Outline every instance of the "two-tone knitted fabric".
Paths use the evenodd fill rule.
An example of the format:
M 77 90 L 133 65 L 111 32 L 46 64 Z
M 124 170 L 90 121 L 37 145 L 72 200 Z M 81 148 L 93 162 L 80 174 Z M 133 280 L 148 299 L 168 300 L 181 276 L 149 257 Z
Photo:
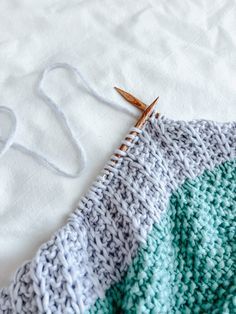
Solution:
M 66 225 L 58 231 L 52 239 L 41 247 L 34 259 L 26 263 L 18 270 L 10 287 L 0 290 L 0 313 L 110 313 L 216 313 L 236 313 L 236 123 L 217 123 L 203 120 L 187 122 L 170 120 L 164 117 L 156 118 L 152 116 L 141 133 L 136 137 L 126 153 L 112 167 L 109 163 L 70 217 Z

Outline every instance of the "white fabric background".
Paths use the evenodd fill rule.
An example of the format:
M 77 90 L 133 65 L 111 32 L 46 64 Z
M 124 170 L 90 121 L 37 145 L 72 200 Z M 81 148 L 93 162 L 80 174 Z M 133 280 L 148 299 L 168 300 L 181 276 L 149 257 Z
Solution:
M 236 120 L 236 5 L 234 1 L 146 0 L 99 0 L 78 1 L 74 0 L 42 0 L 38 1 L 22 0 L 1 0 L 0 5 L 0 105 L 6 105 L 15 110 L 18 118 L 17 142 L 24 144 L 44 154 L 68 170 L 74 170 L 78 162 L 71 144 L 51 112 L 39 98 L 36 92 L 36 87 L 39 75 L 46 65 L 56 62 L 67 62 L 80 68 L 86 78 L 98 92 L 124 106 L 130 106 L 111 88 L 116 85 L 129 91 L 147 103 L 151 102 L 156 96 L 160 96 L 159 108 L 160 112 L 172 118 L 181 119 L 206 118 L 221 121 Z M 74 78 L 64 70 L 59 70 L 52 73 L 46 82 L 48 92 L 60 103 L 67 115 L 73 129 L 84 145 L 88 159 L 87 167 L 80 178 L 72 180 L 60 177 L 49 171 L 30 158 L 12 149 L 8 151 L 0 161 L 0 285 L 5 286 L 23 261 L 32 257 L 40 244 L 50 238 L 54 231 L 65 222 L 68 215 L 75 207 L 81 195 L 85 192 L 115 148 L 135 121 L 134 117 L 117 111 L 89 96 L 81 85 L 76 84 Z M 0 113 L 0 133 L 4 133 L 2 127 L 6 122 L 6 116 Z

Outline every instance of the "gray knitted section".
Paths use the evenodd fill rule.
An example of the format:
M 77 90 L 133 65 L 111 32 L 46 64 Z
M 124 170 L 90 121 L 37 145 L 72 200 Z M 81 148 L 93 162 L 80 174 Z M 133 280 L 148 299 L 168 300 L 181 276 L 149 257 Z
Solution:
M 109 162 L 103 172 L 94 183 L 85 197 L 83 197 L 74 213 L 70 217 L 67 224 L 56 233 L 52 240 L 42 246 L 33 260 L 27 263 L 19 269 L 10 287 L 0 291 L 0 313 L 82 313 L 92 305 L 98 297 L 103 297 L 107 289 L 121 278 L 135 254 L 139 245 L 144 242 L 154 223 L 160 219 L 163 211 L 167 208 L 170 194 L 188 178 L 193 178 L 199 175 L 206 169 L 213 169 L 216 165 L 228 160 L 236 158 L 236 123 L 226 123 L 222 124 L 204 120 L 187 122 L 170 120 L 163 117 L 157 119 L 153 116 L 139 135 L 134 141 L 127 152 L 113 168 Z M 108 173 L 107 168 L 111 169 Z

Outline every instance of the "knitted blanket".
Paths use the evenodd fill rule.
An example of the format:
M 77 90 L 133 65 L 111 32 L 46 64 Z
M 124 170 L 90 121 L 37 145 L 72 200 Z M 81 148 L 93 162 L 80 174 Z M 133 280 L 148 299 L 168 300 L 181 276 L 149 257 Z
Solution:
M 153 115 L 142 131 L 115 165 L 108 164 L 68 220 L 67 224 L 58 231 L 49 242 L 43 245 L 32 260 L 26 263 L 18 270 L 10 287 L 2 289 L 0 293 L 0 313 L 138 313 L 236 313 L 236 127 L 236 123 L 217 123 L 203 120 L 187 122 L 170 120 L 164 117 L 157 119 Z

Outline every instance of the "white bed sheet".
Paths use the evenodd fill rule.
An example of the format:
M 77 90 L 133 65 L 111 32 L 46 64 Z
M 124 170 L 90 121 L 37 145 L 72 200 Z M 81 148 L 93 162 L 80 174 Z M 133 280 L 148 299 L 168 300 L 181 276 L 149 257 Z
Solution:
M 41 72 L 47 65 L 57 62 L 66 62 L 78 67 L 96 90 L 108 98 L 119 103 L 123 106 L 130 106 L 122 100 L 112 87 L 116 85 L 129 91 L 147 103 L 151 102 L 156 96 L 160 96 L 159 108 L 160 112 L 172 118 L 179 119 L 203 118 L 224 121 L 236 120 L 236 5 L 234 1 L 148 0 L 89 0 L 85 1 L 67 0 L 43 0 L 39 1 L 19 0 L 1 0 L 0 5 L 0 105 L 6 105 L 15 110 L 18 118 L 17 142 L 24 144 L 46 155 L 60 165 L 69 170 L 75 169 L 78 162 L 72 147 L 52 113 L 39 98 L 36 92 L 37 81 Z M 102 104 L 86 93 L 85 89 L 75 83 L 74 78 L 64 70 L 58 70 L 49 75 L 46 83 L 48 92 L 61 104 L 77 136 L 80 137 L 86 151 L 88 160 L 86 169 L 78 179 L 67 179 L 54 174 L 38 164 L 35 160 L 11 149 L 0 160 L 0 286 L 7 285 L 18 267 L 26 260 L 32 257 L 41 243 L 49 239 L 55 230 L 65 222 L 68 215 L 75 207 L 80 197 L 88 188 L 113 151 L 134 122 L 135 118 Z M 6 118 L 0 113 L 0 134 Z

